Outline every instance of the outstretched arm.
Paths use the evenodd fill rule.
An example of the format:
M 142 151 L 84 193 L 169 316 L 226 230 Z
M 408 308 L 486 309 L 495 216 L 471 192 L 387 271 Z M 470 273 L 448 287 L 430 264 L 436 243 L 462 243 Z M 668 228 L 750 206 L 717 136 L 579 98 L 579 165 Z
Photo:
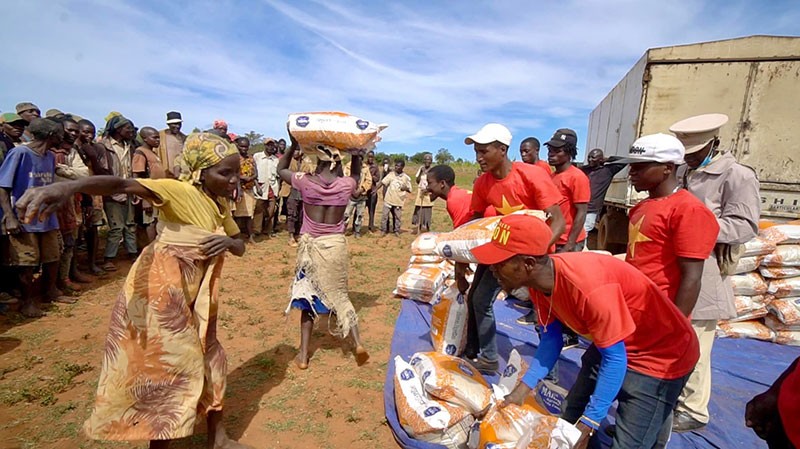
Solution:
M 58 209 L 58 207 L 77 193 L 101 196 L 108 196 L 120 193 L 135 195 L 143 199 L 153 201 L 157 200 L 155 194 L 133 179 L 125 179 L 114 176 L 92 176 L 79 180 L 59 183 L 27 190 L 23 196 L 16 203 L 17 215 L 23 223 L 31 223 L 36 216 L 39 221 L 43 221 Z
M 278 174 L 282 181 L 291 185 L 292 181 L 292 177 L 295 172 L 289 168 L 294 155 L 296 151 L 299 151 L 299 145 L 293 135 L 289 133 L 291 144 L 287 151 L 283 154 L 278 163 L 277 168 Z

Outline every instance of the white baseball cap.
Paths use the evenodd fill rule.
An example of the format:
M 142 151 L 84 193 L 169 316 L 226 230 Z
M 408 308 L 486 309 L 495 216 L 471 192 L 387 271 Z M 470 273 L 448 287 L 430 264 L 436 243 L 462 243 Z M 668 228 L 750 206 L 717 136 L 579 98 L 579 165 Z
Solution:
M 671 135 L 660 133 L 640 137 L 630 146 L 628 157 L 611 162 L 617 164 L 629 164 L 646 162 L 669 163 L 680 165 L 684 163 L 685 148 L 679 139 Z
M 507 146 L 511 146 L 512 135 L 508 128 L 498 123 L 490 123 L 485 125 L 476 133 L 465 138 L 465 145 L 480 144 L 489 144 L 496 141 L 504 144 Z

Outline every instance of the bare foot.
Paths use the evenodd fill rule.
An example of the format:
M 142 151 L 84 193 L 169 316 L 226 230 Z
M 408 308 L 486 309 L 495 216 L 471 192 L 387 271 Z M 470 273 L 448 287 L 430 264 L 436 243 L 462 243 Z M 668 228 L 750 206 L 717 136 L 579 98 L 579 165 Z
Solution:
M 235 441 L 231 439 L 226 436 L 220 436 L 222 437 L 217 437 L 214 446 L 215 449 L 255 449 L 251 446 L 242 444 Z
M 35 318 L 44 316 L 44 312 L 33 303 L 27 303 L 20 309 L 20 313 L 26 317 L 31 318 Z
M 299 353 L 294 359 L 294 362 L 299 369 L 302 370 L 306 370 L 308 367 L 308 359 L 302 359 Z
M 368 361 L 369 357 L 369 355 L 366 349 L 362 346 L 358 346 L 356 349 L 355 354 L 356 361 L 358 366 L 362 366 L 363 365 Z

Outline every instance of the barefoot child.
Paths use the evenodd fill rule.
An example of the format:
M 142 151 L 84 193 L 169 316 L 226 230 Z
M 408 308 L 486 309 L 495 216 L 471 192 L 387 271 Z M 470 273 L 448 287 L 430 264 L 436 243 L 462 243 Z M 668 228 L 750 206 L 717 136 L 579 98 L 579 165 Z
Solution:
M 279 176 L 302 194 L 303 202 L 303 220 L 298 249 L 296 277 L 291 289 L 291 302 L 286 312 L 291 308 L 301 309 L 301 337 L 300 350 L 295 362 L 300 369 L 307 369 L 309 360 L 308 348 L 314 321 L 321 314 L 335 314 L 336 322 L 330 333 L 343 338 L 351 334 L 356 346 L 356 361 L 360 365 L 366 362 L 369 356 L 360 339 L 356 312 L 349 298 L 347 288 L 349 259 L 345 235 L 344 213 L 350 197 L 356 192 L 361 169 L 361 155 L 353 155 L 350 177 L 343 177 L 340 151 L 321 145 L 317 147 L 318 165 L 313 175 L 288 169 L 294 153 L 301 150 L 292 136 L 292 147 L 281 157 L 278 167 Z
M 198 416 L 207 416 L 209 434 L 207 447 L 241 449 L 247 447 L 228 439 L 222 424 L 222 406 L 226 383 L 226 355 L 216 336 L 219 284 L 225 251 L 242 256 L 245 244 L 235 237 L 239 232 L 227 205 L 239 181 L 239 155 L 234 147 L 221 138 L 204 133 L 188 136 L 181 158 L 181 179 L 127 179 L 111 176 L 98 176 L 30 190 L 16 203 L 20 218 L 27 223 L 50 214 L 62 203 L 79 192 L 94 195 L 128 194 L 143 198 L 160 210 L 159 235 L 141 254 L 132 267 L 112 312 L 94 409 L 84 428 L 90 438 L 106 440 L 150 440 L 150 448 L 166 448 L 171 440 L 192 435 Z

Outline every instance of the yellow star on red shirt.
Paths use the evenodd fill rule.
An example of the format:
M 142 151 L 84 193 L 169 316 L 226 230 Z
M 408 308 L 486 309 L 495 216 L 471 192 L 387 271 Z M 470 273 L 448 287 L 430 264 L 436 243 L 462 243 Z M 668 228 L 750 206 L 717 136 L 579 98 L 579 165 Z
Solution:
M 645 217 L 643 214 L 636 224 L 629 223 L 629 237 L 628 248 L 631 260 L 635 258 L 635 248 L 637 243 L 652 241 L 653 240 L 644 234 L 640 232 Z
M 511 206 L 508 201 L 504 195 L 502 195 L 501 200 L 501 207 L 494 207 L 500 214 L 504 215 L 508 215 L 514 212 L 524 209 L 524 206 L 520 204 L 520 205 Z

